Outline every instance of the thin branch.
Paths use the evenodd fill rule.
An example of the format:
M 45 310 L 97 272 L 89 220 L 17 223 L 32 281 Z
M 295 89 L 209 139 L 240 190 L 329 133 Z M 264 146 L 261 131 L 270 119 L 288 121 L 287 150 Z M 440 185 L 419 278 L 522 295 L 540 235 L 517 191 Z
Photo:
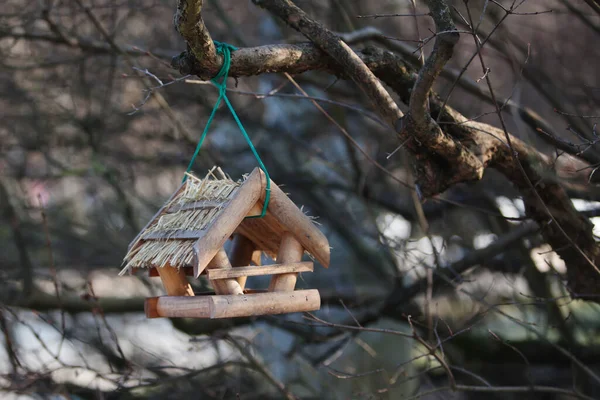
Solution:
M 428 4 L 431 10 L 432 16 L 435 22 L 437 32 L 435 44 L 432 52 L 419 72 L 419 76 L 415 83 L 411 96 L 409 105 L 411 115 L 415 122 L 424 125 L 427 114 L 427 107 L 429 95 L 435 81 L 448 61 L 450 60 L 453 54 L 453 50 L 460 37 L 452 20 L 449 8 L 444 4 L 443 0 L 428 0 Z
M 355 17 L 357 18 L 371 18 L 378 19 L 376 18 L 395 17 L 414 17 L 425 16 L 429 16 L 432 14 L 428 13 L 415 13 L 411 14 L 381 14 L 359 15 Z
M 256 5 L 269 11 L 280 18 L 290 26 L 304 35 L 333 59 L 356 84 L 371 101 L 376 109 L 390 125 L 394 126 L 396 122 L 403 114 L 387 91 L 373 73 L 357 55 L 341 38 L 325 28 L 322 24 L 308 17 L 306 13 L 289 0 L 253 0 Z
M 314 100 L 312 100 L 313 105 L 332 123 L 336 126 L 353 146 L 369 161 L 393 180 L 410 189 L 415 187 L 401 180 L 383 166 L 368 154 L 353 137 L 349 134 L 345 128 L 340 125 L 337 121 Z M 296 81 L 288 74 L 284 73 L 286 77 L 294 86 L 297 89 L 306 97 L 308 97 L 308 95 Z
M 600 15 L 600 3 L 597 1 L 599 0 L 584 0 L 596 13 Z
M 522 163 L 517 151 L 513 145 L 511 136 L 508 132 L 501 110 L 492 87 L 489 74 L 485 78 L 489 91 L 495 105 L 497 114 L 510 151 L 511 159 L 517 168 L 517 173 L 520 173 L 524 188 L 529 196 L 533 197 L 529 205 L 539 213 L 544 214 L 553 222 L 552 227 L 556 230 L 555 235 L 560 237 L 554 237 L 550 244 L 556 249 L 561 249 L 556 244 L 564 239 L 568 242 L 570 248 L 563 251 L 563 255 L 567 253 L 571 257 L 581 258 L 600 275 L 600 268 L 596 265 L 595 260 L 598 259 L 598 249 L 591 249 L 586 252 L 578 245 L 572 237 L 572 233 L 566 231 L 547 204 L 554 200 L 542 198 Z M 473 36 L 477 50 L 477 54 L 483 71 L 487 70 L 481 51 L 480 43 L 474 31 Z M 593 287 L 585 286 L 584 293 L 591 295 L 595 293 Z M 578 282 L 577 276 L 573 270 L 569 270 L 572 281 Z M 469 7 L 467 7 L 467 11 L 469 19 L 469 23 L 473 26 L 473 22 Z M 598 279 L 598 275 L 593 278 Z M 570 226 L 572 222 L 568 221 Z
M 115 42 L 113 38 L 106 30 L 96 16 L 92 13 L 91 9 L 83 4 L 81 0 L 74 0 L 84 12 L 92 23 L 109 45 L 112 50 L 117 54 L 122 55 L 129 68 L 134 69 L 134 63 L 130 55 L 126 52 Z M 177 130 L 186 138 L 188 142 L 195 143 L 190 132 L 186 128 L 175 114 L 165 99 L 160 93 L 156 93 L 155 98 L 159 106 L 165 113 Z M 147 90 L 151 89 L 152 85 L 144 75 L 140 75 L 143 77 L 142 82 Z
M 278 380 L 271 372 L 256 359 L 249 349 L 241 343 L 237 339 L 230 335 L 226 335 L 225 339 L 238 349 L 243 356 L 247 359 L 249 364 L 258 372 L 262 374 L 271 384 L 281 392 L 285 399 L 291 400 L 295 400 L 298 398 L 288 390 L 283 383 Z
M 437 270 L 433 278 L 433 284 L 437 287 L 446 280 L 455 280 L 462 281 L 461 275 L 478 264 L 482 264 L 500 254 L 512 246 L 538 231 L 539 227 L 534 223 L 529 222 L 522 224 L 505 235 L 499 238 L 487 247 L 472 251 L 456 262 L 449 265 L 442 270 Z M 383 313 L 393 313 L 396 308 L 407 303 L 419 293 L 423 292 L 428 287 L 428 280 L 426 276 L 407 287 L 397 287 L 389 295 L 383 308 Z

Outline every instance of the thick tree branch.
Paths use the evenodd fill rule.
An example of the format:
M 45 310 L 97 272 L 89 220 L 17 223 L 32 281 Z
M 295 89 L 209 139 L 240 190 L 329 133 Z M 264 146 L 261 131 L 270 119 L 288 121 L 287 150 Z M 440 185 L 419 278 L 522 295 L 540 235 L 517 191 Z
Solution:
M 558 225 L 576 242 L 585 255 L 596 263 L 600 260 L 600 251 L 596 245 L 592 231 L 592 224 L 575 210 L 569 197 L 558 183 L 554 171 L 554 161 L 511 135 L 512 149 L 504 142 L 504 132 L 492 126 L 469 120 L 449 107 L 445 107 L 439 126 L 434 130 L 405 130 L 412 122 L 404 116 L 401 132 L 414 139 L 405 145 L 419 160 L 421 182 L 426 188 L 424 193 L 430 196 L 441 192 L 456 183 L 468 181 L 482 174 L 484 168 L 491 167 L 500 171 L 522 191 L 529 215 L 542 227 L 545 240 L 558 252 L 568 265 L 570 288 L 576 296 L 595 299 L 600 278 L 578 250 L 569 244 Z M 299 44 L 244 48 L 232 53 L 231 76 L 245 76 L 271 72 L 299 73 L 311 70 L 322 70 L 344 77 L 349 77 L 346 64 L 341 64 L 313 44 Z M 417 86 L 418 76 L 413 67 L 391 52 L 372 47 L 351 53 L 378 78 L 398 93 L 403 101 L 410 103 L 413 89 Z M 340 39 L 331 33 L 319 32 L 323 27 L 302 14 L 283 9 L 291 2 L 255 0 L 261 5 L 285 17 L 285 21 L 307 32 L 307 36 L 316 38 L 325 47 L 333 35 L 334 50 L 327 50 L 334 54 L 346 52 L 347 46 L 340 46 Z M 188 53 L 174 59 L 174 64 L 184 72 L 203 76 L 203 63 Z M 434 117 L 440 114 L 442 102 L 431 94 L 429 111 Z M 528 182 L 532 182 L 558 224 L 548 224 L 548 214 Z M 445 14 L 434 8 L 432 13 L 441 15 L 437 29 L 444 29 Z M 526 173 L 526 178 L 514 162 L 512 150 L 516 153 Z M 357 59 L 351 58 L 352 68 L 357 68 Z M 388 107 L 386 120 L 390 121 Z
M 340 37 L 326 29 L 323 25 L 309 17 L 289 0 L 254 0 L 255 4 L 266 9 L 303 34 L 338 63 L 344 71 L 366 94 L 386 121 L 391 124 L 403 142 L 415 138 L 406 146 L 416 154 L 420 163 L 417 167 L 421 192 L 427 196 L 444 190 L 454 183 L 482 179 L 483 167 L 470 150 L 445 134 L 426 113 L 426 99 L 436 78 L 452 53 L 452 48 L 445 43 L 457 39 L 458 34 L 438 35 L 437 50 L 429 63 L 425 65 L 415 86 L 418 92 L 416 98 L 410 98 L 409 107 L 421 110 L 415 115 L 410 115 L 405 118 L 384 88 L 361 60 Z M 441 21 L 438 25 L 443 28 L 455 29 L 445 3 L 433 7 Z M 441 161 L 443 168 L 436 165 Z
M 202 65 L 202 70 L 203 74 L 198 76 L 204 79 L 210 78 L 218 73 L 222 62 L 217 56 L 215 45 L 206 27 L 202 18 L 201 12 L 203 4 L 203 0 L 180 0 L 173 21 L 175 28 L 187 42 L 189 50 Z
M 430 117 L 425 118 L 425 110 L 421 107 L 416 107 L 423 110 L 416 121 L 413 117 L 402 119 L 403 114 L 384 87 L 360 57 L 338 36 L 326 29 L 323 25 L 309 17 L 289 0 L 254 0 L 255 4 L 268 10 L 308 38 L 320 49 L 332 58 L 331 65 L 343 75 L 352 79 L 367 96 L 384 119 L 399 135 L 401 140 L 417 155 L 420 162 L 418 171 L 420 180 L 421 192 L 427 196 L 443 191 L 454 183 L 480 179 L 483 174 L 483 167 L 470 150 L 441 130 Z M 218 69 L 209 47 L 202 41 L 211 40 L 200 15 L 202 1 L 181 1 L 175 19 L 175 23 L 191 50 L 174 59 L 173 65 L 182 72 L 196 74 L 202 78 L 213 76 Z M 439 53 L 441 57 L 433 57 L 434 69 L 425 71 L 423 83 L 422 97 L 426 98 L 437 75 L 451 54 L 442 43 Z M 261 70 L 269 71 L 272 65 L 269 61 L 275 53 L 263 54 L 267 61 Z M 243 49 L 232 54 L 232 65 L 236 62 L 235 58 L 247 59 L 248 53 L 242 55 Z M 291 55 L 285 59 L 293 62 L 298 56 Z M 272 48 L 260 48 L 265 53 L 269 53 Z M 235 68 L 231 68 L 230 75 L 236 76 Z M 257 54 L 250 54 L 253 59 L 257 60 Z M 415 100 L 418 104 L 422 99 Z M 287 71 L 291 73 L 301 71 Z
M 416 157 L 420 162 L 416 169 L 418 182 L 424 195 L 427 196 L 445 189 L 457 182 L 481 179 L 484 170 L 483 166 L 470 150 L 454 140 L 449 140 L 428 112 L 429 97 L 434 83 L 452 56 L 454 45 L 459 41 L 459 35 L 453 22 L 449 8 L 443 0 L 429 0 L 428 4 L 437 29 L 435 44 L 433 50 L 420 70 L 411 93 L 409 103 L 409 113 L 400 123 L 397 128 L 415 136 L 419 143 L 427 152 L 416 151 Z M 428 161 L 427 153 L 431 151 L 443 157 L 448 163 L 448 168 L 442 169 L 443 173 Z
M 496 94 L 497 103 L 505 112 L 518 114 L 531 129 L 537 132 L 540 128 L 545 134 L 540 137 L 560 149 L 590 164 L 600 164 L 600 156 L 588 151 L 581 151 L 580 146 L 573 146 L 554 140 L 556 130 L 551 124 L 530 108 L 517 103 L 509 98 L 500 97 Z M 372 26 L 368 26 L 355 31 L 339 34 L 347 44 L 355 44 L 370 41 L 379 43 L 389 49 L 402 55 L 404 59 L 416 68 L 421 66 L 416 48 L 401 42 L 391 40 L 380 30 Z M 483 101 L 493 104 L 489 91 L 485 90 L 473 80 L 459 71 L 446 65 L 439 74 L 452 82 L 456 81 L 458 86 Z

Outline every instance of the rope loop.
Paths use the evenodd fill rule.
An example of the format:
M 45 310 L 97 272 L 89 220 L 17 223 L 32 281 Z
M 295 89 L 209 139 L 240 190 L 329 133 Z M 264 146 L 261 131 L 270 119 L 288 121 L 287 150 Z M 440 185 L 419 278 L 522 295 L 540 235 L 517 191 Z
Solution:
M 223 56 L 223 63 L 217 75 L 210 80 L 219 90 L 219 95 L 210 115 L 195 151 L 186 170 L 182 183 L 186 181 L 187 177 L 187 173 L 191 171 L 193 165 L 207 135 L 210 126 L 222 101 L 224 101 L 237 124 L 240 131 L 244 137 L 259 165 L 259 168 L 265 173 L 267 184 L 266 184 L 264 205 L 260 215 L 250 216 L 245 218 L 260 218 L 265 217 L 270 199 L 271 185 L 270 176 L 258 153 L 229 100 L 226 95 L 227 87 L 227 81 L 231 64 L 231 52 L 237 50 L 235 46 L 225 43 L 214 41 L 216 52 Z

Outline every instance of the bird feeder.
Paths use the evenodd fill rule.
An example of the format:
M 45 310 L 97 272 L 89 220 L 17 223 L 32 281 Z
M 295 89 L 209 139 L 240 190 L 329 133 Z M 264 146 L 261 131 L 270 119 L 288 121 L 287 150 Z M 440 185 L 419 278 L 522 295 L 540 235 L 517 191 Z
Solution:
M 261 218 L 246 218 L 261 214 L 264 205 L 267 183 L 265 174 L 257 168 L 240 182 L 233 181 L 217 168 L 213 168 L 203 180 L 188 173 L 186 180 L 131 243 L 124 261 L 125 266 L 121 274 L 147 269 L 150 275 L 160 277 L 167 295 L 145 299 L 145 311 L 148 318 L 167 317 L 224 318 L 311 311 L 320 309 L 320 298 L 318 290 L 295 290 L 298 273 L 313 271 L 313 262 L 302 262 L 302 255 L 306 253 L 326 268 L 330 263 L 330 248 L 327 239 L 310 218 L 303 213 L 273 181 L 270 185 L 270 197 L 266 214 Z M 208 294 L 194 293 L 188 280 L 189 276 L 198 279 L 202 274 L 207 277 L 214 291 Z M 269 289 L 255 290 L 245 288 L 247 276 L 271 275 Z M 261 265 L 262 253 L 277 262 L 271 265 Z M 224 245 L 229 239 L 233 240 L 229 256 L 225 251 Z

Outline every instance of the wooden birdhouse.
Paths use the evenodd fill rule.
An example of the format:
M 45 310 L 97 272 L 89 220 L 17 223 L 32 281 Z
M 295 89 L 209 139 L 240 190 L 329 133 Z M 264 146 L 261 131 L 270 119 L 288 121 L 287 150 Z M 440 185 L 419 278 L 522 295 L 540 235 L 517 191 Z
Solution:
M 220 169 L 213 168 L 203 180 L 190 175 L 129 246 L 121 274 L 149 268 L 150 276 L 159 276 L 168 295 L 146 299 L 145 308 L 147 317 L 223 318 L 287 313 L 316 310 L 320 308 L 320 297 L 317 290 L 295 290 L 298 272 L 313 272 L 313 262 L 301 262 L 304 252 L 327 268 L 330 263 L 330 248 L 327 239 L 310 218 L 301 211 L 274 182 L 270 182 L 270 197 L 266 214 L 261 218 L 246 218 L 260 215 L 264 205 L 267 185 L 265 174 L 258 167 L 242 181 L 236 182 L 227 177 Z M 195 294 L 188 280 L 188 276 L 195 278 L 205 274 L 215 293 Z M 254 290 L 245 288 L 247 276 L 272 275 L 268 289 Z M 261 253 L 277 261 L 271 265 L 261 265 Z M 233 240 L 230 255 L 225 252 L 224 245 L 229 239 Z

